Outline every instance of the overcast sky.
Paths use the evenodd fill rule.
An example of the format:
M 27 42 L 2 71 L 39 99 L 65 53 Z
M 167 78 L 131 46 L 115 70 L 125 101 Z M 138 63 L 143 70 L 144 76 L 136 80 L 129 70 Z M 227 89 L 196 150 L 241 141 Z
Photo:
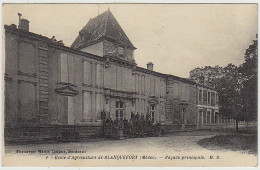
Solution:
M 248 48 L 257 33 L 257 5 L 253 4 L 152 4 L 103 4 L 99 5 L 95 4 L 44 4 L 46 5 L 39 4 L 29 5 L 21 4 L 3 5 L 3 24 L 18 24 L 18 17 L 17 12 L 22 13 L 22 17 L 30 20 L 30 31 L 39 34 L 49 37 L 56 36 L 56 40 L 63 40 L 66 46 L 70 46 L 78 34 L 80 29 L 92 18 L 105 11 L 109 8 L 125 32 L 128 37 L 137 49 L 135 52 L 135 59 L 138 65 L 142 67 L 146 67 L 146 63 L 153 62 L 155 71 L 185 77 L 189 77 L 189 71 L 197 67 L 212 66 L 218 65 L 225 66 L 229 63 L 233 63 L 236 65 L 243 63 L 245 50 Z

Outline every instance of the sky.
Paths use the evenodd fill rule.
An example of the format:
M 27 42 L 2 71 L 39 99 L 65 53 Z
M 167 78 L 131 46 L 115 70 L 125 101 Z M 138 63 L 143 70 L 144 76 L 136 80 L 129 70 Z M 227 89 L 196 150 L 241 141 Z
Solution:
M 76 38 L 81 30 L 90 19 L 104 12 L 109 8 L 132 43 L 137 48 L 134 53 L 135 59 L 139 67 L 146 67 L 147 62 L 153 62 L 155 71 L 187 78 L 191 70 L 198 67 L 211 66 L 219 65 L 223 67 L 230 63 L 232 63 L 238 66 L 244 62 L 244 55 L 245 51 L 255 38 L 258 30 L 257 25 L 258 17 L 256 4 L 98 4 L 3 4 L 2 23 L 7 25 L 14 24 L 18 25 L 18 17 L 17 12 L 22 13 L 22 18 L 30 20 L 30 31 L 39 34 L 49 37 L 55 36 L 57 40 L 62 40 L 66 46 L 70 46 Z

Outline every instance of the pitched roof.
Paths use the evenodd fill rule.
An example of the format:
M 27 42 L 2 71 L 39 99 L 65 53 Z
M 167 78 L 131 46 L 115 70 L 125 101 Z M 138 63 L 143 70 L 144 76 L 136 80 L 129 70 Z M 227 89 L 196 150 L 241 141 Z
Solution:
M 129 46 L 127 47 L 136 49 L 135 48 L 122 29 L 111 12 L 109 11 L 111 10 L 107 10 L 107 11 L 90 20 L 89 21 L 84 28 L 80 31 L 78 36 L 71 46 L 71 48 L 78 49 L 80 49 L 92 44 L 96 42 L 102 38 L 106 38 L 116 42 L 117 43 L 124 46 Z M 83 38 L 82 40 L 80 36 L 80 34 Z

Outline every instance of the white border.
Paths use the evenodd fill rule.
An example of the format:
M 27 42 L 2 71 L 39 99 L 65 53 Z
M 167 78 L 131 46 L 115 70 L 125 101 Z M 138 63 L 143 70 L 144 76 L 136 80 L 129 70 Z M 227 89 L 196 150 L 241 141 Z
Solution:
M 229 4 L 230 3 L 234 4 L 245 3 L 257 3 L 258 5 L 259 0 L 173 0 L 119 0 L 61 0 L 63 1 L 55 0 L 0 0 L 1 4 L 6 3 L 58 3 L 56 4 L 63 3 L 159 3 L 163 4 L 166 3 L 171 3 L 188 4 L 217 3 Z M 131 167 L 83 167 L 85 168 L 79 167 L 2 167 L 2 159 L 0 159 L 0 163 L 1 165 L 0 169 L 9 169 L 13 170 L 14 169 L 31 170 L 40 169 L 38 170 L 55 169 L 55 170 L 62 169 L 72 169 L 76 170 L 87 169 L 107 169 L 111 170 L 118 169 L 143 169 L 147 170 L 154 169 L 161 169 L 161 168 L 169 170 L 176 169 L 180 169 L 184 170 L 191 169 L 204 169 L 204 170 L 208 169 L 235 170 L 254 169 L 259 168 L 259 164 L 257 167 L 185 167 Z M 258 128 L 258 151 L 260 145 L 259 138 L 260 134 Z M 0 104 L 1 103 L 0 107 L 2 110 L 2 96 L 1 95 L 0 100 Z M 0 18 L 2 25 L 2 5 L 1 8 L 1 18 Z M 258 84 L 260 83 L 259 78 L 260 78 L 260 74 L 258 74 Z M 2 72 L 0 75 L 1 80 L 3 79 L 2 75 L 4 74 Z M 0 151 L 2 154 L 2 147 L 1 149 L 2 143 L 0 146 Z M 0 34 L 2 38 L 2 26 L 1 29 Z M 1 54 L 2 52 L 2 46 L 1 44 L 0 48 Z M 2 83 L 0 83 L 0 87 L 2 90 Z M 259 155 L 258 156 L 258 163 L 260 162 Z M 259 22 L 259 12 L 258 14 L 258 24 Z M 2 65 L 2 60 L 0 60 L 0 65 Z M 258 89 L 258 94 L 260 94 L 260 89 Z M 0 136 L 2 136 L 2 131 L 0 131 Z M 260 65 L 259 59 L 258 61 L 258 65 Z M 2 115 L 0 115 L 1 121 L 2 119 Z M 258 34 L 259 32 L 259 25 L 258 27 Z M 258 104 L 260 104 L 260 103 L 258 99 Z M 243 161 L 247 161 L 245 160 L 240 160 Z

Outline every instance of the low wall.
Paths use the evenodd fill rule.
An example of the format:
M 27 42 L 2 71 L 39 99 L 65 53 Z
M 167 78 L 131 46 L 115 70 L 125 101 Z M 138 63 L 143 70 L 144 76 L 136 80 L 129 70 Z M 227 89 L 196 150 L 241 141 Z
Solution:
M 62 137 L 62 133 L 66 132 L 67 133 L 76 133 L 78 134 L 80 139 L 88 138 L 96 136 L 97 137 L 101 137 L 102 131 L 102 126 L 99 125 L 95 126 L 90 126 L 92 125 L 86 126 L 69 126 L 59 125 L 56 125 L 52 126 L 47 126 L 27 127 L 5 127 L 4 130 L 4 135 L 5 143 L 15 143 L 19 144 L 34 143 L 46 141 L 59 141 Z
M 199 127 L 199 129 L 217 130 L 233 129 L 237 128 L 236 127 L 236 124 L 234 123 L 224 123 L 220 124 L 204 124 Z M 257 127 L 257 123 L 256 122 L 252 122 L 246 123 L 242 122 L 244 123 L 240 123 L 238 124 L 238 128 L 249 128 L 247 127 L 253 128 L 251 127 L 255 128 Z
M 164 133 L 171 133 L 181 131 L 185 131 L 202 130 L 220 130 L 235 129 L 236 127 L 235 123 L 227 123 L 223 124 L 204 124 L 199 126 L 197 125 L 191 124 L 187 124 L 186 123 L 185 128 L 180 124 L 165 124 L 161 126 Z M 257 123 L 255 122 L 249 122 L 248 124 L 246 123 L 239 123 L 239 128 L 256 127 L 257 127 Z

